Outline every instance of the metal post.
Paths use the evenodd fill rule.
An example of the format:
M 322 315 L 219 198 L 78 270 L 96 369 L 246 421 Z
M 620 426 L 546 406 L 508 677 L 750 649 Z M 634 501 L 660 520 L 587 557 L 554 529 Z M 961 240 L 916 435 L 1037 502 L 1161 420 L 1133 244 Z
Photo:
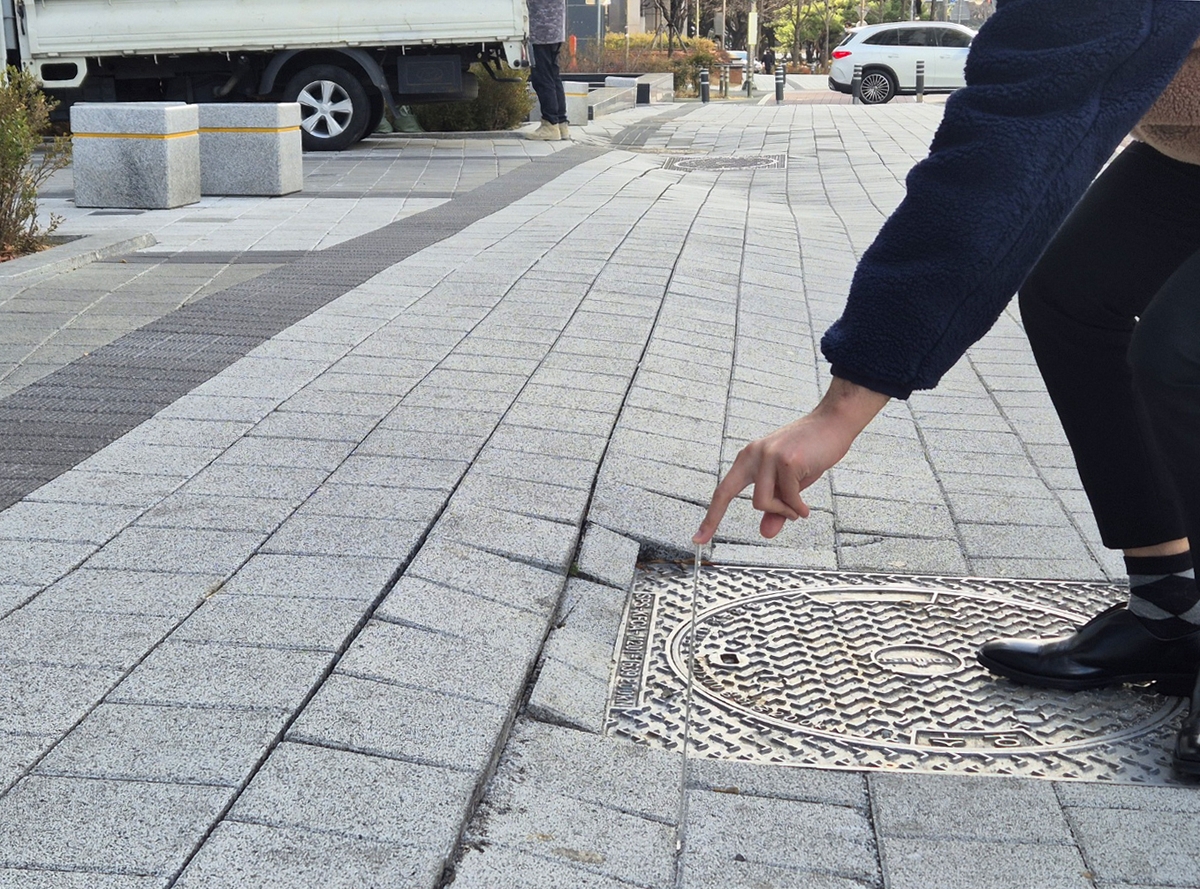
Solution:
M 861 104 L 862 65 L 854 65 L 851 84 L 852 104 Z
M 775 73 L 775 95 L 776 103 L 779 104 L 783 102 L 785 83 L 785 75 L 786 77 L 785 67 L 782 62 L 777 62 Z
M 755 66 L 758 38 L 758 11 L 757 0 L 751 0 L 750 9 L 748 16 L 747 47 L 748 51 L 746 70 L 747 74 L 746 83 L 747 98 L 753 98 Z
M 916 102 L 924 102 L 925 76 L 925 62 L 919 59 L 916 63 Z
M 722 99 L 729 99 L 729 65 L 721 65 L 719 77 L 720 79 L 719 89 Z
M 708 103 L 710 100 L 710 72 L 706 69 L 700 71 L 699 77 L 700 79 L 700 98 L 702 103 Z

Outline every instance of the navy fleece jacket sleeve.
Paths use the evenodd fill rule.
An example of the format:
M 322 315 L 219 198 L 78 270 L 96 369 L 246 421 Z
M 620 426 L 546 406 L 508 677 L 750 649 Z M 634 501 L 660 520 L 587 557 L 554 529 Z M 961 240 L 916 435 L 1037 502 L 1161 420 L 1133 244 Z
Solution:
M 821 345 L 835 375 L 889 396 L 905 398 L 915 389 L 932 388 L 965 350 L 991 327 L 1065 217 L 1107 159 L 1174 76 L 1200 32 L 1200 0 L 1002 0 L 973 43 L 966 65 L 967 87 L 951 96 L 927 158 L 909 172 L 907 195 L 859 263 L 843 315 L 825 334 Z

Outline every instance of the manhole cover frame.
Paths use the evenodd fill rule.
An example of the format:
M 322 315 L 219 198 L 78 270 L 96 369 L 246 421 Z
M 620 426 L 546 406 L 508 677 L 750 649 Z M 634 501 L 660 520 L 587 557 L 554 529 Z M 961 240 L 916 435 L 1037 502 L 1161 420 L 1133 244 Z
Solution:
M 1047 743 L 1017 725 L 1003 737 L 997 732 L 976 732 L 980 746 L 954 746 L 972 731 L 939 732 L 935 724 L 913 734 L 912 743 L 857 737 L 850 733 L 778 718 L 725 697 L 702 682 L 698 663 L 690 731 L 693 741 L 689 756 L 835 769 L 1012 775 L 1051 779 L 1146 784 L 1178 784 L 1170 770 L 1168 742 L 1187 707 L 1186 700 L 1158 696 L 1141 687 L 1073 694 L 1019 686 L 995 679 L 1004 693 L 1019 701 L 1026 697 L 1069 711 L 1082 694 L 1099 707 L 1111 702 L 1100 734 Z M 823 571 L 714 565 L 704 567 L 696 620 L 698 632 L 722 612 L 797 597 L 849 597 L 861 602 L 884 595 L 903 600 L 979 602 L 994 606 L 1032 609 L 1062 621 L 1058 633 L 1124 596 L 1121 587 L 1102 581 L 1007 579 Z M 606 734 L 677 751 L 684 735 L 681 715 L 664 713 L 680 707 L 686 680 L 686 647 L 690 632 L 690 565 L 664 563 L 639 566 L 618 636 L 616 658 L 606 714 Z M 880 666 L 894 674 L 933 677 L 959 672 L 953 663 L 964 658 L 913 638 L 898 638 L 886 649 L 929 649 L 930 672 L 921 673 L 922 652 L 898 653 L 895 663 Z M 740 574 L 777 586 L 739 594 L 731 586 Z M 1137 704 L 1127 710 L 1142 717 L 1124 726 L 1113 726 L 1120 700 Z M 733 726 L 758 749 L 743 749 L 722 739 L 721 731 Z M 1065 590 L 1073 594 L 1068 607 L 1054 599 Z M 704 642 L 697 640 L 698 661 L 704 652 Z M 836 755 L 815 748 L 832 747 Z
M 669 157 L 664 160 L 663 169 L 685 172 L 703 172 L 716 173 L 770 170 L 785 170 L 787 166 L 787 154 L 743 156 L 727 155 L 691 155 Z

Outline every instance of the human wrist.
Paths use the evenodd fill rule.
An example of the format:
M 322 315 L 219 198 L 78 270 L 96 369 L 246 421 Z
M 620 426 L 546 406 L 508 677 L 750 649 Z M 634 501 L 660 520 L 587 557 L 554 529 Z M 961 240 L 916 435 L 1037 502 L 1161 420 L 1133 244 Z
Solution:
M 842 378 L 833 376 L 830 386 L 813 413 L 825 417 L 847 433 L 848 440 L 852 441 L 870 422 L 890 400 L 888 396 Z

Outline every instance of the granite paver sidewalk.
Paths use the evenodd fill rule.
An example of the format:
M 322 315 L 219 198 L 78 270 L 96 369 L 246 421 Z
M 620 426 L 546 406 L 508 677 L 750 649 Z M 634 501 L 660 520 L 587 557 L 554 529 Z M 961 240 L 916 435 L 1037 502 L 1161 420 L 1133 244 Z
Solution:
M 46 204 L 66 216 L 63 232 L 149 244 L 69 270 L 0 269 L 0 591 L 0 887 L 780 887 L 815 889 L 966 887 L 1200 887 L 1200 798 L 1194 788 L 789 768 L 690 758 L 603 736 L 614 647 L 639 558 L 682 558 L 717 477 L 743 444 L 813 405 L 828 375 L 815 343 L 839 311 L 856 259 L 898 200 L 942 113 L 939 105 L 710 104 L 627 111 L 587 126 L 574 146 L 486 140 L 375 140 L 337 156 L 306 156 L 306 190 L 295 198 L 206 200 L 194 208 L 121 216 L 74 211 L 63 179 Z M 956 575 L 1118 579 L 1122 565 L 1103 548 L 1013 311 L 932 391 L 889 406 L 845 462 L 809 492 L 814 516 L 767 543 L 747 500 L 734 504 L 713 557 L 751 564 Z M 786 156 L 786 167 L 712 172 L 663 168 L 667 158 L 683 155 Z

